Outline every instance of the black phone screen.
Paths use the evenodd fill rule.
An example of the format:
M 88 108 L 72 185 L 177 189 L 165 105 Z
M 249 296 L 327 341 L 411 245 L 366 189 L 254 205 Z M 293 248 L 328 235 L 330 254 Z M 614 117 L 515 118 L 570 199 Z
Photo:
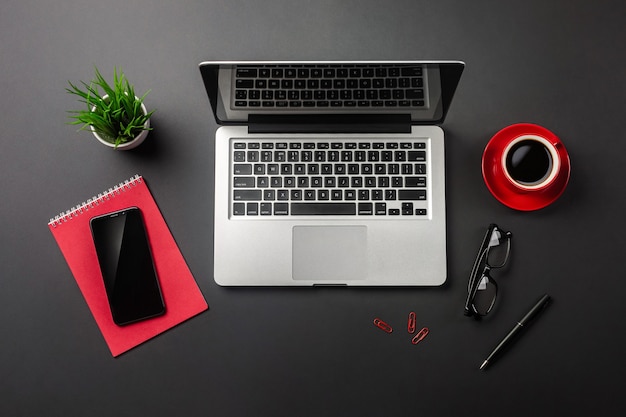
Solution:
M 136 206 L 127 209 L 92 218 L 90 224 L 99 263 L 113 319 L 116 324 L 123 325 L 163 314 L 165 307 L 158 280 L 141 212 Z

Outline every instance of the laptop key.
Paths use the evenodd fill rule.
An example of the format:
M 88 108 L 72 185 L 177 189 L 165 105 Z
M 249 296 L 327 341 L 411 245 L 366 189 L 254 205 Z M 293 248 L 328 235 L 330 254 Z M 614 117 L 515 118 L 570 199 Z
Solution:
M 426 187 L 426 177 L 407 177 L 406 180 L 406 187 Z
M 246 89 L 253 88 L 254 84 L 254 81 L 252 80 L 245 80 L 240 79 L 236 80 L 236 88 L 241 89 Z
M 241 216 L 245 214 L 245 203 L 234 203 L 233 206 L 233 215 L 237 216 Z
M 422 89 L 411 89 L 406 91 L 406 98 L 409 99 L 423 99 L 424 97 L 424 93 Z
M 292 203 L 291 208 L 291 214 L 294 215 L 356 215 L 356 203 Z
M 421 200 L 426 200 L 426 190 L 416 190 L 410 189 L 408 190 L 398 190 L 398 199 L 403 201 L 407 201 L 414 200 L 412 201 Z
M 359 203 L 358 206 L 358 214 L 361 215 L 372 215 L 373 213 L 373 204 L 371 203 Z
M 258 203 L 247 203 L 246 210 L 246 214 L 249 215 L 258 215 Z
M 242 190 L 236 189 L 233 193 L 233 199 L 236 201 L 260 201 L 262 198 L 262 190 Z
M 234 177 L 234 179 L 233 183 L 235 188 L 254 188 L 255 184 L 255 178 L 253 177 Z
M 237 70 L 237 77 L 253 78 L 257 76 L 257 69 L 251 68 L 242 67 L 238 67 Z
M 274 215 L 288 215 L 289 213 L 289 203 L 275 203 L 274 206 Z
M 415 77 L 423 75 L 422 74 L 422 69 L 419 65 L 414 67 L 403 67 L 401 68 L 401 72 L 402 76 L 411 76 Z
M 234 167 L 234 174 L 239 175 L 251 175 L 252 173 L 252 165 L 250 164 L 234 164 L 233 169 Z
M 270 203 L 261 203 L 260 206 L 260 214 L 264 216 L 265 215 L 271 215 L 272 213 L 272 204 Z
M 409 151 L 408 154 L 408 161 L 413 161 L 422 162 L 426 160 L 426 152 L 424 151 Z

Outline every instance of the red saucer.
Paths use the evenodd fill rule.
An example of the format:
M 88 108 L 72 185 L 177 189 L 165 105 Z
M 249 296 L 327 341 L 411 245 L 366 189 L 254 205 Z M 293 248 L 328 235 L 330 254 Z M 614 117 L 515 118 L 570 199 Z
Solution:
M 521 123 L 506 127 L 494 135 L 485 148 L 482 160 L 482 172 L 485 183 L 494 197 L 508 207 L 522 211 L 529 211 L 541 209 L 554 202 L 564 191 L 570 178 L 570 159 L 564 145 L 554 133 L 540 126 L 533 124 Z M 501 166 L 502 155 L 508 144 L 516 138 L 523 135 L 536 135 L 547 139 L 555 145 L 561 159 L 561 167 L 556 177 L 552 183 L 544 188 L 536 190 L 525 190 L 515 187 L 506 177 Z

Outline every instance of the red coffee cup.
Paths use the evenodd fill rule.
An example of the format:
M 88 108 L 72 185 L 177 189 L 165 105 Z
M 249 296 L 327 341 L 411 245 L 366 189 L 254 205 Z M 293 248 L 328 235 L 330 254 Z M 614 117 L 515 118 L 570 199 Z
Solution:
M 482 162 L 482 171 L 484 180 L 488 188 L 495 198 L 507 206 L 517 210 L 528 211 L 544 208 L 558 199 L 565 189 L 570 178 L 570 163 L 569 156 L 565 147 L 559 138 L 549 130 L 534 124 L 523 123 L 509 126 L 496 133 L 491 139 L 484 150 Z

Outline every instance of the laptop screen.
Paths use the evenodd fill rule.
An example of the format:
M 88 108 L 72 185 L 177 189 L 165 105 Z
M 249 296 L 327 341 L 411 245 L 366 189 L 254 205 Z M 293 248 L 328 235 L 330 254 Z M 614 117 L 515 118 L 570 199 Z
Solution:
M 380 124 L 390 123 L 417 124 L 439 124 L 443 122 L 465 64 L 459 61 L 357 61 L 343 62 L 235 61 L 229 62 L 204 62 L 200 64 L 200 69 L 214 115 L 218 124 L 271 124 L 284 123 L 309 125 L 326 123 L 339 124 L 346 122 Z

